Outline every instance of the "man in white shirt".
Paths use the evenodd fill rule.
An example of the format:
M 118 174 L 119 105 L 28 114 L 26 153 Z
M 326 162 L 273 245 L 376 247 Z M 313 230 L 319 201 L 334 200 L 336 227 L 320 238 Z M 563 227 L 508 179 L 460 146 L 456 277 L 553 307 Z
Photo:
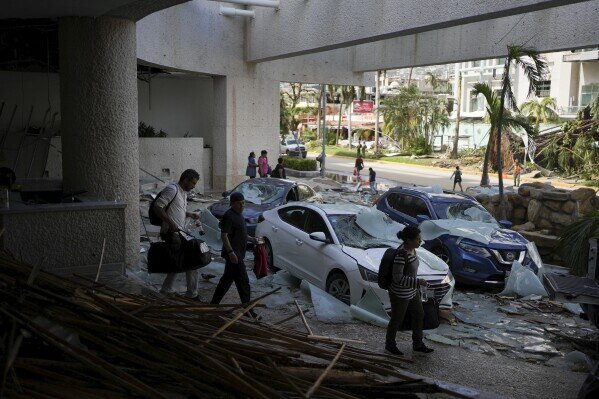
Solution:
M 189 169 L 184 171 L 181 175 L 178 183 L 167 186 L 160 194 L 154 205 L 154 210 L 157 216 L 163 221 L 160 232 L 161 238 L 168 243 L 170 243 L 173 250 L 178 251 L 181 249 L 181 237 L 179 231 L 184 229 L 186 217 L 189 217 L 197 221 L 200 217 L 198 213 L 187 212 L 187 193 L 191 191 L 196 185 L 199 179 L 199 173 L 193 169 Z M 198 270 L 186 271 L 187 290 L 186 296 L 191 298 L 198 297 L 197 287 L 198 283 L 197 278 Z M 176 277 L 177 273 L 169 273 L 165 279 L 161 289 L 161 293 L 173 293 L 173 284 Z

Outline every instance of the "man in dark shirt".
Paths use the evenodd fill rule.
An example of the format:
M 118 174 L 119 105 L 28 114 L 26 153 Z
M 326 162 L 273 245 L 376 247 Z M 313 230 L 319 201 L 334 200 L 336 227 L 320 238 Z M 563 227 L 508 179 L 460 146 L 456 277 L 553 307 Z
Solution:
M 247 240 L 257 245 L 257 239 L 247 235 L 246 223 L 242 213 L 245 205 L 244 196 L 238 192 L 233 192 L 230 197 L 230 209 L 224 214 L 221 224 L 221 237 L 223 244 L 221 255 L 226 260 L 224 273 L 219 282 L 214 293 L 211 304 L 219 304 L 226 293 L 234 281 L 242 303 L 248 303 L 250 300 L 250 286 L 244 262 L 246 251 Z
M 378 194 L 378 192 L 376 188 L 376 173 L 371 166 L 369 169 L 369 179 L 370 187 L 372 194 Z

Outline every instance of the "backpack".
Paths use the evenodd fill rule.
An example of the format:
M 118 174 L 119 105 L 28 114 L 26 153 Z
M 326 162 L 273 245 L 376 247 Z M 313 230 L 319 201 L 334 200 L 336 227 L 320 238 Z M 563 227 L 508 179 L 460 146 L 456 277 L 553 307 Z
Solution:
M 397 250 L 393 248 L 388 248 L 385 252 L 383 256 L 379 267 L 378 278 L 377 282 L 380 288 L 387 290 L 390 286 L 392 282 L 393 265 Z
M 163 222 L 161 218 L 155 213 L 154 208 L 155 203 L 162 194 L 164 190 L 164 189 L 151 201 L 148 213 L 151 225 L 157 226 L 161 226 Z M 176 192 L 175 196 L 173 198 L 167 205 L 164 209 L 166 213 L 166 211 L 170 206 L 178 194 L 178 185 L 175 185 L 177 191 Z

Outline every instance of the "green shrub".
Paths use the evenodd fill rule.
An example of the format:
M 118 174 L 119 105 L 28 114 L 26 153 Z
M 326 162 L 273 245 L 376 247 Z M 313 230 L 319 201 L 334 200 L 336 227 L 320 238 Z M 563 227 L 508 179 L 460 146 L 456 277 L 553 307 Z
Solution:
M 147 125 L 143 122 L 139 122 L 138 129 L 138 136 L 141 137 L 166 137 L 168 134 L 161 129 L 158 133 L 152 125 Z
M 313 171 L 317 170 L 317 161 L 314 159 L 305 159 L 286 156 L 283 157 L 285 168 L 301 171 Z
M 426 139 L 421 136 L 416 138 L 411 144 L 410 149 L 413 154 L 418 155 L 424 155 L 432 153 L 432 148 L 431 146 L 427 144 Z

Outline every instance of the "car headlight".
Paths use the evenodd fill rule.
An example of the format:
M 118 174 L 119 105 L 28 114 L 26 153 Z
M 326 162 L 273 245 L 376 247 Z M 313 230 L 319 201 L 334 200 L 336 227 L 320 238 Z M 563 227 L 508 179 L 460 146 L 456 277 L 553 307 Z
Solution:
M 373 282 L 377 282 L 378 280 L 378 273 L 374 272 L 359 264 L 358 265 L 359 271 L 362 277 L 365 281 Z
M 246 222 L 250 224 L 256 224 L 260 222 L 258 221 L 260 221 L 258 217 L 254 218 L 246 218 Z
M 466 242 L 462 241 L 461 240 L 458 244 L 458 245 L 461 249 L 467 252 L 477 255 L 486 257 L 490 257 L 491 255 L 488 250 L 482 247 L 470 244 Z
M 450 284 L 452 282 L 453 278 L 453 277 L 450 271 L 448 271 L 447 275 L 445 277 L 442 281 L 441 284 Z

